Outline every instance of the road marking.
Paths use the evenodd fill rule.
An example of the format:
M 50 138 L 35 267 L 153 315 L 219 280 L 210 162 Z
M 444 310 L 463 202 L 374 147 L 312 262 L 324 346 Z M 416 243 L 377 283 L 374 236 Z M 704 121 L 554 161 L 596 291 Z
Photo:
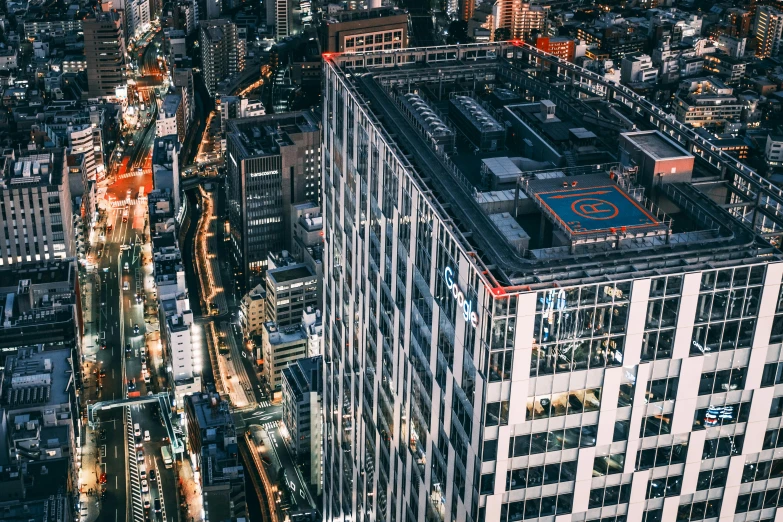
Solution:
M 118 457 L 118 452 L 116 444 L 114 447 L 114 456 L 116 460 Z

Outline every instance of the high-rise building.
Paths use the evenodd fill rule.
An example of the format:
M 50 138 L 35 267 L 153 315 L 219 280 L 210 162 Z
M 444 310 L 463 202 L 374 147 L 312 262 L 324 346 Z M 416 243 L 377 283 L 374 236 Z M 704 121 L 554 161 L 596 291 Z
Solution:
M 412 90 L 467 89 L 479 76 L 505 86 L 516 70 L 505 58 L 483 62 L 480 74 L 466 69 L 470 50 L 455 46 L 437 51 L 452 54 L 453 64 L 427 62 L 435 49 L 392 52 L 391 63 L 417 62 L 417 68 L 366 67 L 349 53 L 326 59 L 322 141 L 324 232 L 324 520 L 388 520 L 428 521 L 596 520 L 617 516 L 640 521 L 735 519 L 735 512 L 757 519 L 772 516 L 775 508 L 763 502 L 778 495 L 775 451 L 783 405 L 777 385 L 783 381 L 783 307 L 782 302 L 783 256 L 768 239 L 767 220 L 732 211 L 726 180 L 706 185 L 693 170 L 694 156 L 663 132 L 629 133 L 619 152 L 620 164 L 519 173 L 508 226 L 501 229 L 477 202 L 479 167 L 473 162 L 445 164 L 430 141 L 404 114 L 392 91 L 401 84 Z M 529 230 L 530 244 L 521 249 L 510 242 L 520 228 Z M 524 87 L 547 93 L 548 82 Z M 764 185 L 754 173 L 754 191 Z M 536 109 L 524 103 L 515 110 Z
M 88 67 L 87 72 L 89 95 L 93 97 L 115 97 L 117 87 L 126 85 L 126 54 L 122 15 L 116 11 L 102 12 L 98 11 L 93 18 L 86 19 L 83 23 L 84 39 L 84 49 Z
M 175 215 L 180 209 L 181 201 L 179 183 L 180 178 L 179 163 L 180 141 L 176 135 L 172 134 L 155 138 L 153 149 L 152 161 L 153 189 L 170 193 L 173 204 Z
M 190 125 L 190 122 L 193 120 L 195 108 L 193 73 L 191 68 L 176 67 L 172 72 L 172 82 L 174 86 L 182 89 L 186 112 L 186 125 Z
M 755 55 L 760 58 L 775 57 L 780 53 L 781 40 L 783 37 L 783 12 L 771 6 L 757 6 L 756 11 L 755 29 L 756 47 Z
M 310 484 L 316 487 L 319 494 L 321 490 L 322 467 L 322 390 L 323 386 L 322 373 L 322 356 L 301 358 L 283 369 L 283 412 L 282 419 L 290 435 L 287 440 L 289 447 L 297 461 L 306 467 L 304 475 Z
M 219 82 L 244 71 L 245 62 L 246 46 L 245 40 L 239 37 L 236 25 L 229 20 L 219 19 L 201 22 L 200 42 L 202 53 L 202 69 L 207 89 L 211 96 L 215 96 L 217 92 L 217 86 Z
M 302 323 L 302 313 L 308 307 L 319 305 L 320 297 L 315 273 L 305 264 L 296 263 L 291 265 L 267 270 L 266 275 L 266 291 L 265 320 L 274 322 L 281 327 L 285 327 Z
M 187 129 L 187 120 L 185 102 L 185 98 L 182 93 L 183 89 L 179 88 L 180 93 L 169 94 L 165 96 L 163 103 L 158 113 L 158 117 L 156 123 L 156 135 L 161 136 L 176 135 L 181 145 L 184 142 Z
M 134 38 L 150 27 L 150 0 L 127 0 L 125 3 L 126 33 L 128 40 Z
M 281 398 L 282 382 L 282 369 L 308 355 L 308 335 L 301 324 L 284 327 L 279 327 L 275 322 L 266 322 L 262 331 L 262 345 L 257 349 L 261 352 L 257 358 L 263 361 L 261 377 L 263 383 L 269 392 L 277 398 Z
M 205 5 L 206 9 L 205 15 L 205 19 L 210 20 L 216 19 L 220 17 L 222 3 L 221 0 L 205 0 Z
M 75 256 L 72 203 L 64 149 L 51 149 L 47 151 L 14 158 L 7 156 L 0 157 L 0 262 L 0 267 L 29 262 L 68 258 Z
M 261 273 L 266 267 L 268 253 L 290 248 L 290 230 L 291 206 L 306 201 L 317 201 L 320 183 L 319 179 L 320 157 L 319 153 L 320 131 L 317 122 L 309 111 L 231 120 L 227 124 L 227 179 L 228 216 L 230 224 L 230 247 L 235 268 L 238 272 L 237 280 L 247 289 L 261 281 Z
M 545 27 L 546 21 L 548 14 L 548 7 L 536 4 L 532 4 L 521 0 L 496 0 L 493 6 L 493 12 L 494 30 L 501 28 L 509 30 L 511 39 L 518 39 L 529 40 L 534 31 L 541 32 Z
M 222 132 L 225 132 L 227 122 L 232 119 L 262 116 L 266 114 L 263 103 L 259 100 L 251 100 L 247 98 L 239 96 L 221 96 L 219 100 L 221 119 L 220 118 Z

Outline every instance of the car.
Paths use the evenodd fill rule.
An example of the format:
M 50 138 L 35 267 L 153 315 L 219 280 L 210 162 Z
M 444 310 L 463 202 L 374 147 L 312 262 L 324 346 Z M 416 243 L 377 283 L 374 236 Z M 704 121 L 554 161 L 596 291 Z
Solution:
M 126 199 L 130 199 L 131 197 L 132 191 L 131 189 L 127 189 L 126 194 Z
M 107 231 L 109 231 L 109 232 L 113 230 L 113 225 L 112 223 L 108 223 L 107 226 Z
M 140 468 L 139 474 L 141 479 L 146 479 L 147 477 L 147 472 L 145 468 L 143 467 Z
M 151 380 L 150 375 L 148 372 L 144 374 L 143 379 L 145 383 L 149 384 Z
M 108 479 L 107 476 L 107 474 L 105 472 L 101 474 L 99 480 L 100 484 L 106 484 Z
M 143 365 L 147 362 L 147 358 L 145 354 L 145 353 L 142 352 L 140 358 L 141 356 L 141 361 Z
M 141 448 L 142 446 L 142 440 L 140 436 L 136 436 L 134 437 L 135 441 L 135 444 L 137 448 Z
M 137 460 L 140 462 L 144 461 L 144 454 L 143 450 L 138 450 L 137 453 Z
M 130 263 L 126 262 L 124 264 L 124 271 L 129 271 L 129 264 Z
M 131 379 L 128 383 L 128 390 L 133 391 L 136 389 L 135 380 L 136 379 Z
M 144 478 L 141 482 L 141 486 L 142 490 L 143 493 L 147 493 L 149 492 L 149 488 L 148 481 L 145 479 Z
M 161 505 L 159 497 L 154 500 L 154 508 L 156 513 L 160 513 L 161 511 Z
M 125 349 L 126 353 L 128 353 L 132 351 L 131 345 L 130 343 L 126 343 L 126 345 Z
M 107 437 L 106 430 L 104 429 L 105 430 L 101 430 L 100 435 L 100 439 L 101 441 L 105 441 Z
M 123 291 L 125 291 L 129 290 L 129 283 L 128 281 L 124 281 L 123 284 Z
M 135 334 L 139 334 L 140 331 L 139 326 L 138 324 L 134 324 L 133 330 Z
M 106 377 L 107 373 L 105 369 L 101 369 L 99 373 L 99 375 L 101 378 Z
M 101 350 L 105 350 L 107 346 L 105 341 L 102 341 L 100 344 L 100 348 Z
M 150 433 L 148 430 L 145 430 L 144 433 L 144 439 L 145 441 L 149 441 L 151 440 Z
M 140 423 L 135 423 L 134 426 L 134 436 L 140 437 L 141 435 Z
M 145 497 L 144 500 L 144 507 L 145 509 L 149 509 L 150 507 L 150 501 L 148 497 Z
M 136 294 L 136 302 L 137 304 L 141 304 L 143 299 L 142 296 L 142 294 L 138 293 L 140 294 Z
M 151 469 L 149 472 L 149 477 L 150 481 L 155 481 L 156 479 L 156 473 L 154 469 Z

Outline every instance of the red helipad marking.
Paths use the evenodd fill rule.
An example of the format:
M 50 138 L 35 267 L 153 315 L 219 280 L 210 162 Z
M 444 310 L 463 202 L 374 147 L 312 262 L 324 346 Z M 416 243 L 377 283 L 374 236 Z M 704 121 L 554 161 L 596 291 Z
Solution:
M 594 198 L 583 198 L 573 202 L 570 209 L 576 214 L 587 219 L 598 220 L 603 220 L 615 218 L 619 213 L 619 209 L 612 203 L 605 200 Z

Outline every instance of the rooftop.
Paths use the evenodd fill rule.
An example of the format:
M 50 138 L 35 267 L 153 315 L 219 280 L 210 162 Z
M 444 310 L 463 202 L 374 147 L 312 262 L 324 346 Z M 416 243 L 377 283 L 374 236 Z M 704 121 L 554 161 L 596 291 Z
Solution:
M 688 157 L 693 157 L 687 151 L 667 138 L 658 131 L 645 131 L 641 132 L 631 132 L 622 134 L 638 147 L 657 159 L 670 159 Z
M 381 135 L 413 180 L 447 230 L 490 285 L 548 288 L 554 285 L 634 277 L 720 263 L 761 262 L 760 252 L 774 253 L 769 241 L 746 228 L 713 198 L 720 183 L 713 171 L 694 172 L 693 183 L 669 181 L 655 187 L 640 185 L 631 166 L 619 166 L 619 133 L 633 129 L 653 130 L 649 122 L 629 111 L 618 117 L 599 103 L 590 105 L 564 95 L 544 82 L 519 94 L 526 102 L 506 108 L 502 121 L 515 117 L 529 127 L 546 147 L 531 146 L 518 137 L 490 156 L 482 156 L 458 149 L 447 157 L 435 149 L 415 124 L 406 118 L 392 91 L 402 84 L 408 91 L 425 91 L 430 102 L 441 109 L 453 95 L 466 96 L 488 113 L 488 94 L 496 86 L 506 89 L 528 63 L 494 58 L 501 55 L 503 43 L 438 47 L 442 59 L 429 64 L 430 49 L 404 49 L 396 52 L 395 67 L 364 67 L 363 55 L 346 54 L 330 57 L 328 63 L 359 102 L 356 109 L 382 130 Z M 483 158 L 502 156 L 542 160 L 538 155 L 545 148 L 557 152 L 545 160 L 563 162 L 533 171 L 522 169 L 515 184 L 527 197 L 503 203 L 531 239 L 527 248 L 514 244 L 498 228 L 491 217 L 477 202 L 478 194 L 487 190 L 481 175 Z M 651 132 L 631 136 L 645 149 L 662 158 L 689 156 L 687 152 L 672 140 Z M 703 89 L 729 89 L 717 80 L 697 79 Z M 593 140 L 595 149 L 574 165 L 570 163 L 579 149 L 590 149 Z M 487 49 L 486 56 L 462 59 L 475 49 Z M 552 97 L 552 105 L 544 104 L 536 91 Z M 665 206 L 667 215 L 656 209 Z M 550 81 L 558 81 L 553 72 Z
M 288 383 L 296 397 L 300 397 L 305 393 L 321 390 L 321 384 L 320 380 L 322 359 L 321 355 L 313 357 L 307 357 L 299 359 L 287 367 L 282 370 L 284 378 Z
M 184 397 L 194 415 L 200 429 L 205 430 L 211 428 L 233 425 L 228 403 L 222 400 L 218 394 L 194 394 Z
M 243 159 L 248 157 L 278 154 L 281 147 L 292 146 L 294 143 L 290 136 L 298 134 L 318 131 L 318 123 L 312 114 L 306 111 L 280 114 L 274 114 L 255 117 L 233 119 L 229 120 L 226 126 L 227 139 L 233 142 L 242 153 Z
M 268 270 L 267 277 L 277 284 L 287 283 L 296 280 L 315 277 L 315 275 L 307 265 L 303 264 L 296 264 Z
M 8 406 L 9 410 L 22 409 L 39 406 L 64 404 L 69 401 L 68 388 L 72 383 L 72 369 L 70 363 L 71 349 L 53 350 L 37 352 L 33 349 L 20 349 L 16 356 L 10 356 L 6 357 L 4 401 Z

